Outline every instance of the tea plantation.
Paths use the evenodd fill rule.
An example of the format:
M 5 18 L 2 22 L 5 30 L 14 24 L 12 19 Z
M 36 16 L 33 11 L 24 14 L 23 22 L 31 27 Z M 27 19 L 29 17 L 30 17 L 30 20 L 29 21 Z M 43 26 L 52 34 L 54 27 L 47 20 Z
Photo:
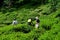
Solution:
M 26 4 L 21 4 L 22 5 L 17 7 L 15 6 L 15 3 L 13 7 L 10 7 L 10 8 L 0 7 L 0 40 L 60 40 L 60 1 L 58 0 L 56 5 L 51 6 L 51 3 L 49 2 L 43 4 L 42 3 L 32 3 L 32 2 L 30 2 Z M 39 16 L 40 24 L 38 29 L 35 29 L 35 24 L 36 23 L 35 20 L 33 20 L 33 25 L 32 26 L 30 26 L 27 24 L 27 21 L 29 18 L 35 18 L 36 16 Z M 15 17 L 17 20 L 18 21 L 18 24 L 17 25 L 12 25 L 12 22 Z M 56 0 L 53 1 L 56 1 Z M 20 2 L 20 1 L 19 1 Z M 15 2 L 16 3 L 16 2 Z M 17 4 L 16 5 L 17 5 Z M 15 7 L 14 6 L 15 6 Z M 54 7 L 55 7 L 55 8 Z

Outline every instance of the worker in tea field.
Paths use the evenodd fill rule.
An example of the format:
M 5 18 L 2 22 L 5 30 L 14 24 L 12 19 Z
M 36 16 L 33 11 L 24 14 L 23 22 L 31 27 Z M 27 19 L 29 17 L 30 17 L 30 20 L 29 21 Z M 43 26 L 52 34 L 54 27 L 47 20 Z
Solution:
M 36 20 L 35 28 L 38 28 L 39 26 L 40 21 L 38 17 L 37 15 Z
M 28 25 L 32 25 L 32 19 L 30 17 L 28 20 Z
M 15 17 L 12 23 L 12 25 L 14 25 L 18 24 L 17 20 L 16 19 Z

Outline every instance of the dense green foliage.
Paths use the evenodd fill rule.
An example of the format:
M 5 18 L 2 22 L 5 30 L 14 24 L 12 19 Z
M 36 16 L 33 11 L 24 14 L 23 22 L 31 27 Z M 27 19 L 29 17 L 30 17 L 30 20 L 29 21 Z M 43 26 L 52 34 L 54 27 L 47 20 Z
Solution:
M 0 3 L 0 40 L 60 40 L 60 0 L 1 0 Z M 35 29 L 35 23 L 37 22 L 33 21 L 33 25 L 31 26 L 30 27 L 27 23 L 28 18 L 36 18 L 34 17 L 39 16 L 40 24 L 38 29 Z M 12 25 L 12 22 L 14 18 L 16 18 L 18 22 L 18 24 L 16 25 Z

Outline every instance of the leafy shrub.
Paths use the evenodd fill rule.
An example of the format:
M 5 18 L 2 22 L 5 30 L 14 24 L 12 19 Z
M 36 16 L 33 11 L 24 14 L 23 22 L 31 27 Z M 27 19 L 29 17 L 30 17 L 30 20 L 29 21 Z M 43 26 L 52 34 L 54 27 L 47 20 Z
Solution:
M 32 29 L 30 28 L 33 28 L 26 25 L 19 25 L 21 26 L 11 29 L 16 32 L 20 32 L 20 31 L 24 33 L 29 33 Z
M 51 26 L 47 25 L 43 25 L 42 27 L 46 30 L 50 30 L 51 28 Z

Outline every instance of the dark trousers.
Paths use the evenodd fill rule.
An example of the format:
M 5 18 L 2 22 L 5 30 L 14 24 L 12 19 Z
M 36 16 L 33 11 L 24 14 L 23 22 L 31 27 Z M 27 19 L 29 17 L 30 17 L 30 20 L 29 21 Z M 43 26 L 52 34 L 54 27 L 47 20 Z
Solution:
M 31 22 L 28 22 L 28 25 L 31 25 Z

